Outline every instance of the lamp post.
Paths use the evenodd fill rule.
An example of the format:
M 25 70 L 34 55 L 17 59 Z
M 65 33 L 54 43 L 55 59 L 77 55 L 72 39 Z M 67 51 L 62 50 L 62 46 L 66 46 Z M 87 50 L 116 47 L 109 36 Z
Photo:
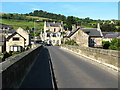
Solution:
M 36 31 L 35 27 L 36 29 L 35 25 L 35 22 L 38 22 L 40 20 L 34 20 L 34 45 L 35 43 L 35 29 Z

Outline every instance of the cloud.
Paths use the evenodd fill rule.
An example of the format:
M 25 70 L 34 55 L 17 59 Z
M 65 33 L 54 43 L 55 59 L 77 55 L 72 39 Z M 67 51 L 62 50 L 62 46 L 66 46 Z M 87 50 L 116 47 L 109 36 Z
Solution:
M 38 8 L 32 8 L 32 10 L 41 10 Z

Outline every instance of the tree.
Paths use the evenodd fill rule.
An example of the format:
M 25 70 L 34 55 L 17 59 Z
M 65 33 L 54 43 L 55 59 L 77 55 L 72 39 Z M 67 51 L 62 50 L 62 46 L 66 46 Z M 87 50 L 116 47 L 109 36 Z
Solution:
M 117 30 L 114 24 L 104 24 L 101 26 L 101 30 L 105 32 L 113 32 Z
M 66 20 L 66 28 L 69 28 L 67 29 L 72 30 L 72 24 L 76 24 L 76 21 L 74 17 L 72 16 L 68 16 Z

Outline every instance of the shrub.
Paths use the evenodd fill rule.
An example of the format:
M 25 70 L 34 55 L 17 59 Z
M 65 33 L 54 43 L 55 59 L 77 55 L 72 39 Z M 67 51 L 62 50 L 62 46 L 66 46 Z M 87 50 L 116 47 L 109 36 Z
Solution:
M 117 38 L 113 39 L 112 40 L 110 43 L 109 49 L 115 50 L 119 50 L 120 52 L 120 39 L 115 39 Z
M 79 45 L 73 40 L 67 40 L 66 39 L 65 44 L 72 45 Z
M 108 49 L 110 45 L 110 42 L 108 41 L 102 41 L 103 49 Z

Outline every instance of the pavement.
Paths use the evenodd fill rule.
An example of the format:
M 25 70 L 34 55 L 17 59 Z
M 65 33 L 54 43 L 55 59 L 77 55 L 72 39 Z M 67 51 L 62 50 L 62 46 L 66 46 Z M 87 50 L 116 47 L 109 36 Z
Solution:
M 58 89 L 61 88 L 118 88 L 118 77 L 102 68 L 88 62 L 85 61 L 87 60 L 83 60 L 83 58 L 78 57 L 70 53 L 65 51 L 66 50 L 61 50 L 60 47 L 49 46 L 44 48 L 43 47 L 42 53 L 40 53 L 31 69 L 24 80 L 23 81 L 20 88 L 52 88 L 54 87 L 53 82 L 53 75 L 51 72 L 50 59 L 52 64 L 55 76 L 56 84 L 57 82 L 57 87 Z M 104 89 L 106 90 L 108 89 Z

